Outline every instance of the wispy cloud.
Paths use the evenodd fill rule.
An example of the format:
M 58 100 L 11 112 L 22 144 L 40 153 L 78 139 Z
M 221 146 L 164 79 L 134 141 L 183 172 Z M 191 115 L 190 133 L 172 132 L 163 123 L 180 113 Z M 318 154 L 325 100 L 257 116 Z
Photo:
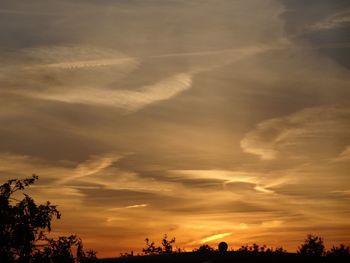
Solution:
M 237 171 L 221 170 L 216 170 L 212 169 L 214 170 L 173 170 L 169 171 L 169 176 L 182 178 L 201 179 L 212 179 L 221 180 L 228 183 L 231 182 L 239 182 L 256 183 L 257 179 L 256 174 L 244 172 L 245 171 L 241 171 L 235 172 Z
M 55 94 L 37 95 L 37 96 L 45 99 L 54 100 L 72 103 L 76 103 L 111 106 L 123 108 L 129 111 L 135 111 L 148 105 L 164 100 L 170 99 L 183 91 L 190 88 L 192 80 L 190 75 L 184 73 L 182 74 L 178 74 L 158 82 L 153 85 L 145 86 L 138 91 L 122 90 L 113 90 L 88 88 L 84 90 L 74 91 L 63 94 Z
M 92 156 L 87 160 L 82 163 L 81 163 L 74 169 L 73 173 L 58 181 L 59 184 L 67 183 L 67 182 L 80 178 L 92 175 L 97 173 L 110 166 L 121 158 L 120 156 L 112 154 L 103 154 L 105 155 L 100 155 Z
M 205 243 L 216 240 L 224 238 L 231 235 L 233 233 L 220 233 L 222 234 L 217 234 L 210 236 L 204 238 L 200 240 L 201 243 Z
M 320 1 L 229 1 L 178 1 L 105 1 L 50 1 L 46 4 L 29 1 L 10 1 L 0 12 L 9 21 L 0 25 L 2 35 L 0 55 L 0 176 L 2 180 L 27 177 L 36 172 L 41 179 L 27 192 L 38 202 L 52 201 L 64 215 L 58 226 L 61 232 L 74 230 L 79 236 L 83 236 L 87 246 L 97 250 L 102 258 L 130 250 L 139 251 L 146 236 L 158 241 L 163 232 L 176 237 L 179 247 L 195 248 L 202 242 L 217 244 L 220 238 L 236 248 L 244 243 L 260 242 L 272 247 L 279 243 L 293 251 L 308 231 L 322 234 L 328 242 L 347 242 L 349 238 L 349 179 L 348 175 L 349 145 L 349 79 L 346 52 L 349 45 L 346 34 L 349 12 L 344 0 Z
M 260 192 L 268 194 L 274 193 L 274 191 L 268 188 L 285 184 L 291 181 L 289 178 L 283 176 L 277 179 L 276 178 L 270 179 L 263 178 L 261 174 L 242 171 L 219 170 L 173 170 L 169 172 L 169 176 L 174 178 L 183 179 L 191 179 L 204 180 L 209 179 L 222 181 L 224 189 L 228 185 L 232 183 L 245 183 L 251 185 L 253 190 Z
M 326 19 L 323 20 L 314 24 L 309 27 L 310 30 L 320 30 L 335 29 L 337 28 L 349 26 L 350 22 L 350 10 L 346 10 L 326 18 Z
M 107 210 L 110 211 L 118 211 L 122 209 L 127 209 L 142 208 L 147 207 L 150 205 L 148 204 L 134 204 L 136 205 L 132 205 L 121 207 L 111 208 Z
M 144 86 L 135 91 L 129 90 L 116 90 L 99 87 L 87 87 L 80 89 L 66 90 L 62 92 L 57 91 L 37 92 L 31 92 L 27 95 L 37 98 L 70 103 L 77 103 L 91 105 L 98 105 L 121 108 L 132 112 L 140 109 L 160 101 L 167 100 L 190 88 L 192 83 L 192 75 L 185 73 L 180 73 L 161 80 L 151 85 Z
M 280 151 L 287 148 L 292 149 L 298 147 L 306 147 L 305 143 L 311 143 L 317 141 L 321 146 L 326 138 L 348 138 L 348 131 L 350 127 L 348 120 L 350 116 L 350 112 L 348 109 L 339 107 L 316 107 L 314 108 L 308 108 L 298 112 L 283 117 L 266 120 L 258 124 L 254 130 L 247 133 L 240 143 L 241 147 L 245 152 L 257 155 L 264 160 L 269 160 L 276 159 Z
M 263 46 L 254 47 L 223 49 L 204 51 L 173 53 L 134 57 L 127 56 L 114 50 L 102 49 L 80 46 L 58 47 L 48 47 L 25 49 L 19 52 L 18 59 L 3 68 L 3 76 L 1 80 L 5 82 L 11 79 L 11 85 L 19 86 L 12 92 L 40 99 L 79 104 L 96 105 L 120 108 L 130 112 L 139 110 L 147 106 L 161 101 L 168 100 L 191 88 L 194 74 L 207 72 L 226 65 L 243 58 L 271 49 Z M 210 63 L 196 62 L 185 72 L 176 73 L 171 76 L 160 79 L 153 84 L 141 86 L 133 90 L 113 87 L 116 81 L 128 75 L 139 67 L 142 61 L 152 59 L 161 59 L 183 57 L 207 57 L 211 57 Z M 17 88 L 23 86 L 23 82 L 14 83 L 14 81 L 26 79 L 26 85 L 31 85 L 36 88 Z M 44 83 L 47 87 L 39 89 L 35 86 L 40 86 Z M 16 74 L 12 69 L 16 67 Z
M 337 162 L 350 161 L 350 145 L 346 147 L 338 156 L 331 160 L 334 162 Z

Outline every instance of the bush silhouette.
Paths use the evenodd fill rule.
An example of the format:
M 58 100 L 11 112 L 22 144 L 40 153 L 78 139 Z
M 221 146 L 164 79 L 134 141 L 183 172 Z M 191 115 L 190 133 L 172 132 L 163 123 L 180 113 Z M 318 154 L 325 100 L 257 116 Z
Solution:
M 158 248 L 153 241 L 152 243 L 148 238 L 145 239 L 146 245 L 146 247 L 142 249 L 143 253 L 146 255 L 150 255 L 163 254 L 172 253 L 173 251 L 173 245 L 175 242 L 175 238 L 173 238 L 170 240 L 168 240 L 167 234 L 165 234 L 162 240 L 162 247 L 158 246 Z
M 172 253 L 173 251 L 173 245 L 175 242 L 175 238 L 173 238 L 170 240 L 168 240 L 167 234 L 165 234 L 162 240 L 162 247 L 163 245 L 162 253 Z
M 158 246 L 157 248 L 155 245 L 155 243 L 150 241 L 149 238 L 147 238 L 145 239 L 146 245 L 146 247 L 142 249 L 143 253 L 146 255 L 151 255 L 160 254 L 162 251 L 161 247 Z
M 333 246 L 330 251 L 327 252 L 328 257 L 329 256 L 344 257 L 350 257 L 350 250 L 349 246 L 344 246 L 346 245 L 342 244 L 338 247 Z
M 323 238 L 309 234 L 302 245 L 298 248 L 298 253 L 302 255 L 309 256 L 317 256 L 319 257 L 324 255 L 325 253 L 325 248 Z
M 208 245 L 208 244 L 204 244 L 202 245 L 197 249 L 193 250 L 193 252 L 206 253 L 214 251 L 214 248 Z
M 18 262 L 23 263 L 32 262 L 57 263 L 55 262 L 66 263 L 75 262 L 74 260 L 80 263 L 95 262 L 96 258 L 95 252 L 91 251 L 84 252 L 83 248 L 82 241 L 75 236 L 65 237 L 61 237 L 57 240 L 49 239 L 46 233 L 51 231 L 51 222 L 53 218 L 60 219 L 61 216 L 55 205 L 51 205 L 49 201 L 44 204 L 37 205 L 31 197 L 25 194 L 22 200 L 15 199 L 13 195 L 24 190 L 38 180 L 38 176 L 34 175 L 32 177 L 22 180 L 13 179 L 8 181 L 0 186 L 0 262 L 7 262 L 5 263 Z M 76 258 L 73 258 L 72 249 L 75 245 L 76 249 Z M 36 245 L 41 242 L 41 246 Z

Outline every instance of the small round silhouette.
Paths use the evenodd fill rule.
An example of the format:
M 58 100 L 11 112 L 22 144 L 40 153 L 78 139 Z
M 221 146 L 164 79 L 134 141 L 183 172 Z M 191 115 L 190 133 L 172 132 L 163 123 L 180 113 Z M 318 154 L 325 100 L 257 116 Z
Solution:
M 223 252 L 221 253 L 227 252 L 228 248 L 228 244 L 225 242 L 220 242 L 218 246 L 219 252 Z

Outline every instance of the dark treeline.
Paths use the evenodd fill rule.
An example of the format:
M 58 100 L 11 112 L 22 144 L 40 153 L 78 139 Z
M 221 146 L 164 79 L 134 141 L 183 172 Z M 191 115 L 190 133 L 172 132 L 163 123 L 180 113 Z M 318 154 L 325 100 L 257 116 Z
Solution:
M 289 253 L 281 247 L 273 248 L 258 244 L 244 245 L 235 250 L 228 250 L 228 245 L 222 241 L 217 248 L 204 244 L 188 253 L 183 249 L 174 249 L 176 238 L 170 238 L 165 234 L 159 245 L 147 238 L 145 246 L 140 254 L 135 255 L 133 251 L 129 253 L 122 253 L 119 258 L 98 260 L 94 250 L 84 250 L 82 240 L 75 235 L 65 237 L 49 238 L 48 234 L 51 230 L 51 220 L 60 219 L 61 215 L 54 205 L 49 202 L 39 205 L 29 196 L 25 194 L 21 200 L 14 198 L 14 194 L 24 190 L 39 179 L 34 174 L 31 178 L 20 180 L 10 180 L 0 186 L 0 263 L 90 263 L 103 262 L 107 263 L 118 262 L 232 262 L 329 262 L 350 262 L 350 247 L 343 244 L 333 246 L 330 250 L 326 250 L 323 238 L 309 234 L 304 241 L 298 248 L 297 253 Z
M 301 245 L 298 247 L 297 254 L 302 256 L 311 257 L 350 257 L 350 248 L 341 243 L 339 246 L 334 246 L 329 250 L 325 250 L 324 241 L 322 237 L 316 236 L 309 234 Z M 217 248 L 211 246 L 206 243 L 191 251 L 195 253 L 213 253 L 218 252 L 223 253 L 230 252 L 238 252 L 242 254 L 287 254 L 288 252 L 282 247 L 270 248 L 265 245 L 259 245 L 255 243 L 251 245 L 246 244 L 235 250 L 233 249 L 228 250 L 228 245 L 224 242 L 220 242 Z M 183 253 L 187 252 L 183 249 L 178 248 L 174 251 L 173 246 L 175 242 L 175 237 L 168 241 L 168 236 L 165 234 L 161 242 L 161 246 L 156 246 L 154 242 L 150 241 L 148 237 L 145 239 L 146 245 L 138 256 L 147 255 L 156 255 L 176 253 Z M 132 250 L 130 253 L 121 253 L 120 257 L 130 257 L 135 256 Z

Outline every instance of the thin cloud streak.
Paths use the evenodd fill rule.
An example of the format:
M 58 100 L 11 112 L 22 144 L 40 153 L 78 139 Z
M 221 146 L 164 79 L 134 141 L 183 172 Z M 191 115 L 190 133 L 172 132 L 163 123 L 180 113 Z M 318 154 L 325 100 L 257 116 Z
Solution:
M 245 152 L 259 156 L 263 160 L 271 160 L 276 159 L 279 153 L 285 149 L 291 147 L 303 147 L 303 143 L 311 143 L 316 140 L 322 140 L 331 136 L 345 138 L 350 138 L 347 131 L 350 127 L 348 120 L 350 113 L 349 109 L 341 107 L 315 107 L 309 108 L 303 110 L 283 117 L 270 119 L 259 123 L 254 130 L 248 132 L 240 142 L 240 146 Z
M 94 105 L 100 105 L 121 108 L 129 112 L 133 112 L 160 101 L 171 99 L 186 90 L 191 88 L 193 75 L 196 74 L 206 72 L 233 62 L 235 60 L 264 51 L 267 48 L 241 48 L 225 49 L 209 51 L 173 53 L 141 57 L 125 57 L 118 55 L 119 58 L 100 58 L 96 59 L 95 57 L 103 57 L 112 56 L 117 52 L 106 50 L 98 50 L 81 47 L 55 47 L 57 48 L 30 49 L 21 51 L 26 56 L 33 57 L 43 61 L 44 63 L 33 65 L 22 66 L 23 74 L 29 74 L 30 78 L 44 74 L 52 75 L 58 81 L 64 83 L 69 86 L 74 85 L 69 89 L 58 89 L 58 88 L 43 90 L 39 92 L 28 90 L 21 90 L 20 94 L 36 98 L 47 100 Z M 123 74 L 128 74 L 139 66 L 141 61 L 148 59 L 155 59 L 188 56 L 203 56 L 224 54 L 227 53 L 235 56 L 226 60 L 226 62 L 220 61 L 216 62 L 214 66 L 196 66 L 186 72 L 176 74 L 167 78 L 160 80 L 152 85 L 147 85 L 142 87 L 135 91 L 120 89 L 115 90 L 101 86 L 92 86 L 88 84 L 82 87 L 83 83 L 79 83 L 79 79 L 73 79 L 74 83 L 70 83 L 70 73 L 73 76 L 81 74 L 76 70 L 87 69 L 108 68 L 115 65 L 125 67 L 117 69 L 117 74 L 120 70 Z M 60 60 L 68 60 L 64 62 L 60 62 Z M 49 60 L 49 64 L 44 62 Z M 86 75 L 81 75 L 82 79 Z M 99 81 L 95 84 L 99 85 Z
M 80 178 L 96 174 L 97 173 L 112 165 L 112 164 L 117 161 L 122 157 L 111 154 L 104 154 L 106 155 L 98 156 L 91 156 L 90 159 L 80 164 L 74 169 L 73 174 L 70 174 L 64 178 L 58 181 L 57 184 L 65 184 L 70 181 L 73 181 Z
M 148 204 L 134 204 L 136 205 L 131 205 L 123 207 L 119 207 L 113 208 L 108 209 L 108 211 L 120 211 L 122 209 L 129 209 L 142 208 L 147 207 L 150 205 Z
M 53 69 L 65 69 L 69 70 L 85 68 L 102 67 L 118 65 L 120 65 L 133 64 L 131 63 L 137 64 L 137 60 L 133 58 L 117 58 L 113 59 L 103 59 L 87 60 L 68 62 L 63 62 L 57 63 L 47 64 L 31 67 L 23 67 L 26 69 L 46 69 L 44 68 Z
M 342 27 L 346 27 L 350 22 L 350 10 L 347 10 L 333 15 L 309 27 L 310 30 L 323 30 L 336 29 Z
M 205 243 L 216 240 L 224 238 L 228 236 L 232 235 L 232 233 L 220 233 L 222 234 L 217 234 L 204 238 L 200 240 L 201 243 Z
M 339 155 L 340 156 L 338 156 L 333 159 L 332 158 L 332 162 L 343 162 L 350 161 L 350 145 L 346 147 Z
M 131 112 L 136 111 L 148 105 L 161 101 L 169 99 L 190 88 L 191 87 L 192 79 L 191 75 L 184 73 L 180 73 L 165 79 L 163 79 L 153 85 L 150 85 L 142 87 L 137 91 L 123 90 L 115 90 L 99 88 L 100 89 L 90 88 L 86 88 L 83 90 L 77 90 L 64 93 L 30 94 L 32 96 L 43 99 L 66 102 L 69 103 L 78 103 L 92 105 L 100 105 L 121 108 Z

